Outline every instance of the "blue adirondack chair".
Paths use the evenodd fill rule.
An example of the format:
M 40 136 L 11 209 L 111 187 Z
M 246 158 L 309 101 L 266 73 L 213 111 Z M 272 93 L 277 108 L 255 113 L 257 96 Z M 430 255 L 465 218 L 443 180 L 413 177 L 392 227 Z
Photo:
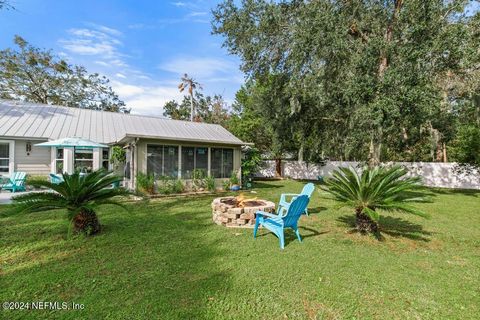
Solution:
M 26 173 L 24 172 L 13 172 L 7 183 L 0 185 L 1 189 L 6 190 L 8 190 L 14 193 L 18 191 L 25 191 L 26 189 L 25 190 Z
M 62 176 L 51 173 L 49 175 L 50 179 L 50 182 L 54 184 L 59 184 L 64 181 Z
M 302 241 L 301 237 L 298 230 L 298 221 L 300 217 L 305 210 L 308 204 L 309 200 L 308 195 L 300 195 L 293 200 L 289 207 L 285 216 L 276 215 L 274 214 L 261 211 L 256 211 L 256 218 L 254 230 L 254 238 L 256 238 L 257 231 L 259 226 L 262 225 L 263 226 L 272 232 L 278 237 L 280 241 L 280 245 L 281 249 L 284 249 L 285 242 L 284 237 L 284 228 L 290 228 L 294 230 L 297 237 L 300 242 Z
M 282 215 L 287 211 L 293 200 L 295 200 L 298 196 L 302 195 L 306 195 L 310 199 L 315 189 L 315 185 L 312 183 L 307 183 L 303 188 L 300 194 L 290 194 L 286 193 L 281 195 L 279 203 L 277 212 Z M 305 208 L 305 214 L 308 215 L 308 210 L 309 209 Z M 290 201 L 287 200 L 287 197 L 291 197 Z

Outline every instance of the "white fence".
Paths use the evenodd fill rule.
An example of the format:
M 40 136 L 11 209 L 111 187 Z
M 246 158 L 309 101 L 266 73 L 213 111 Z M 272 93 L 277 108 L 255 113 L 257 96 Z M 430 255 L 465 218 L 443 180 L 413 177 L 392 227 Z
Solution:
M 459 173 L 456 169 L 456 163 L 441 163 L 419 162 L 410 163 L 408 162 L 400 162 L 396 163 L 406 167 L 409 171 L 409 175 L 422 177 L 423 184 L 427 186 L 448 188 L 465 189 L 480 189 L 480 173 L 476 172 L 471 174 Z M 355 168 L 360 164 L 356 162 L 329 161 L 323 166 L 311 163 L 294 161 L 282 161 L 281 170 L 283 177 L 288 177 L 294 179 L 316 180 L 319 176 L 326 177 L 330 176 L 332 171 L 339 167 L 346 167 L 351 166 Z M 256 175 L 258 177 L 268 178 L 275 177 L 275 161 L 269 160 L 263 162 L 261 168 Z

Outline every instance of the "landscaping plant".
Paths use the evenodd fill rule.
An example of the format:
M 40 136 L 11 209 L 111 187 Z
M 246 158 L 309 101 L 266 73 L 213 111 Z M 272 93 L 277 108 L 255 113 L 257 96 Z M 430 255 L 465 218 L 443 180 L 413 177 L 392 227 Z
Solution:
M 23 213 L 38 212 L 57 209 L 66 209 L 68 219 L 72 224 L 74 232 L 90 235 L 100 232 L 100 224 L 95 210 L 98 206 L 106 204 L 123 205 L 111 198 L 118 196 L 129 195 L 130 192 L 122 188 L 111 188 L 111 185 L 121 180 L 121 178 L 108 171 L 102 169 L 86 175 L 81 175 L 77 172 L 72 174 L 63 173 L 63 182 L 55 184 L 45 180 L 38 180 L 29 182 L 35 186 L 49 188 L 49 191 L 29 193 L 13 197 L 13 211 L 17 213 Z
M 197 191 L 197 190 L 205 188 L 206 184 L 206 175 L 207 177 L 205 170 L 199 169 L 194 169 L 192 172 L 192 184 L 191 186 L 193 191 Z
M 262 160 L 261 155 L 258 149 L 253 147 L 249 147 L 244 151 L 241 166 L 242 179 L 242 183 L 246 188 L 250 184 L 253 179 L 255 173 L 257 172 Z
M 152 174 L 148 175 L 140 172 L 137 175 L 137 191 L 141 193 L 143 193 L 154 194 L 155 190 L 155 178 Z
M 207 190 L 211 192 L 212 192 L 216 191 L 215 180 L 212 175 L 205 177 L 205 182 Z
M 157 181 L 158 186 L 158 193 L 167 195 L 172 194 L 181 193 L 184 191 L 185 187 L 183 183 L 180 179 L 172 179 L 171 177 L 167 177 L 163 176 L 164 177 L 160 177 Z
M 407 170 L 399 166 L 395 166 L 390 168 L 381 167 L 369 168 L 364 168 L 361 174 L 352 168 L 340 168 L 334 171 L 331 178 L 326 179 L 323 189 L 333 195 L 335 199 L 341 203 L 340 207 L 347 206 L 354 208 L 356 221 L 355 222 L 357 230 L 362 233 L 372 232 L 378 234 L 379 220 L 380 218 L 379 211 L 398 211 L 426 217 L 425 213 L 411 206 L 411 202 L 419 202 L 425 200 L 425 193 L 421 191 L 420 179 L 417 177 L 405 177 Z

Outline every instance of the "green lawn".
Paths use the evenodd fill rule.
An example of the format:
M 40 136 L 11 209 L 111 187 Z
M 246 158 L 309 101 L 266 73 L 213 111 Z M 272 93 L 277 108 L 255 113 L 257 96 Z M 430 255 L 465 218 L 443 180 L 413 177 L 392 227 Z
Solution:
M 350 233 L 353 215 L 349 209 L 334 209 L 335 204 L 320 191 L 316 191 L 310 204 L 310 217 L 301 217 L 300 230 L 305 242 L 299 243 L 289 231 L 285 250 L 281 251 L 276 237 L 263 230 L 255 241 L 251 229 L 228 229 L 211 223 L 211 196 L 155 200 L 146 205 L 130 205 L 131 212 L 127 213 L 115 207 L 100 208 L 100 218 L 104 228 L 100 235 L 90 238 L 66 239 L 67 225 L 61 211 L 17 216 L 0 216 L 0 301 L 65 301 L 85 304 L 84 310 L 39 311 L 35 310 L 0 311 L 0 318 L 15 319 L 61 318 L 68 319 L 366 319 L 477 319 L 480 312 L 480 192 L 436 190 L 433 203 L 418 205 L 433 216 L 430 220 L 408 215 L 394 214 L 382 217 L 381 224 L 385 240 L 380 242 L 371 237 Z M 291 181 L 259 182 L 256 186 L 257 195 L 277 202 L 280 193 L 300 190 L 303 183 Z

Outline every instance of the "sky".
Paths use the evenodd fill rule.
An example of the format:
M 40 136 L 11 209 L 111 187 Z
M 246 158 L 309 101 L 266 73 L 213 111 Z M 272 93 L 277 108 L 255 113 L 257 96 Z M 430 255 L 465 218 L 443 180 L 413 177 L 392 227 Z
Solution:
M 11 0 L 16 10 L 0 11 L 0 49 L 12 47 L 14 35 L 19 35 L 36 47 L 53 50 L 58 56 L 67 59 L 69 63 L 83 65 L 90 73 L 97 72 L 108 77 L 114 90 L 134 113 L 161 116 L 165 102 L 173 99 L 181 100 L 182 96 L 177 87 L 183 74 L 186 73 L 202 84 L 204 94 L 222 94 L 227 102 L 231 103 L 244 80 L 244 76 L 239 69 L 240 61 L 237 57 L 229 55 L 226 49 L 222 47 L 223 38 L 211 34 L 211 10 L 221 1 L 217 0 L 120 0 Z

